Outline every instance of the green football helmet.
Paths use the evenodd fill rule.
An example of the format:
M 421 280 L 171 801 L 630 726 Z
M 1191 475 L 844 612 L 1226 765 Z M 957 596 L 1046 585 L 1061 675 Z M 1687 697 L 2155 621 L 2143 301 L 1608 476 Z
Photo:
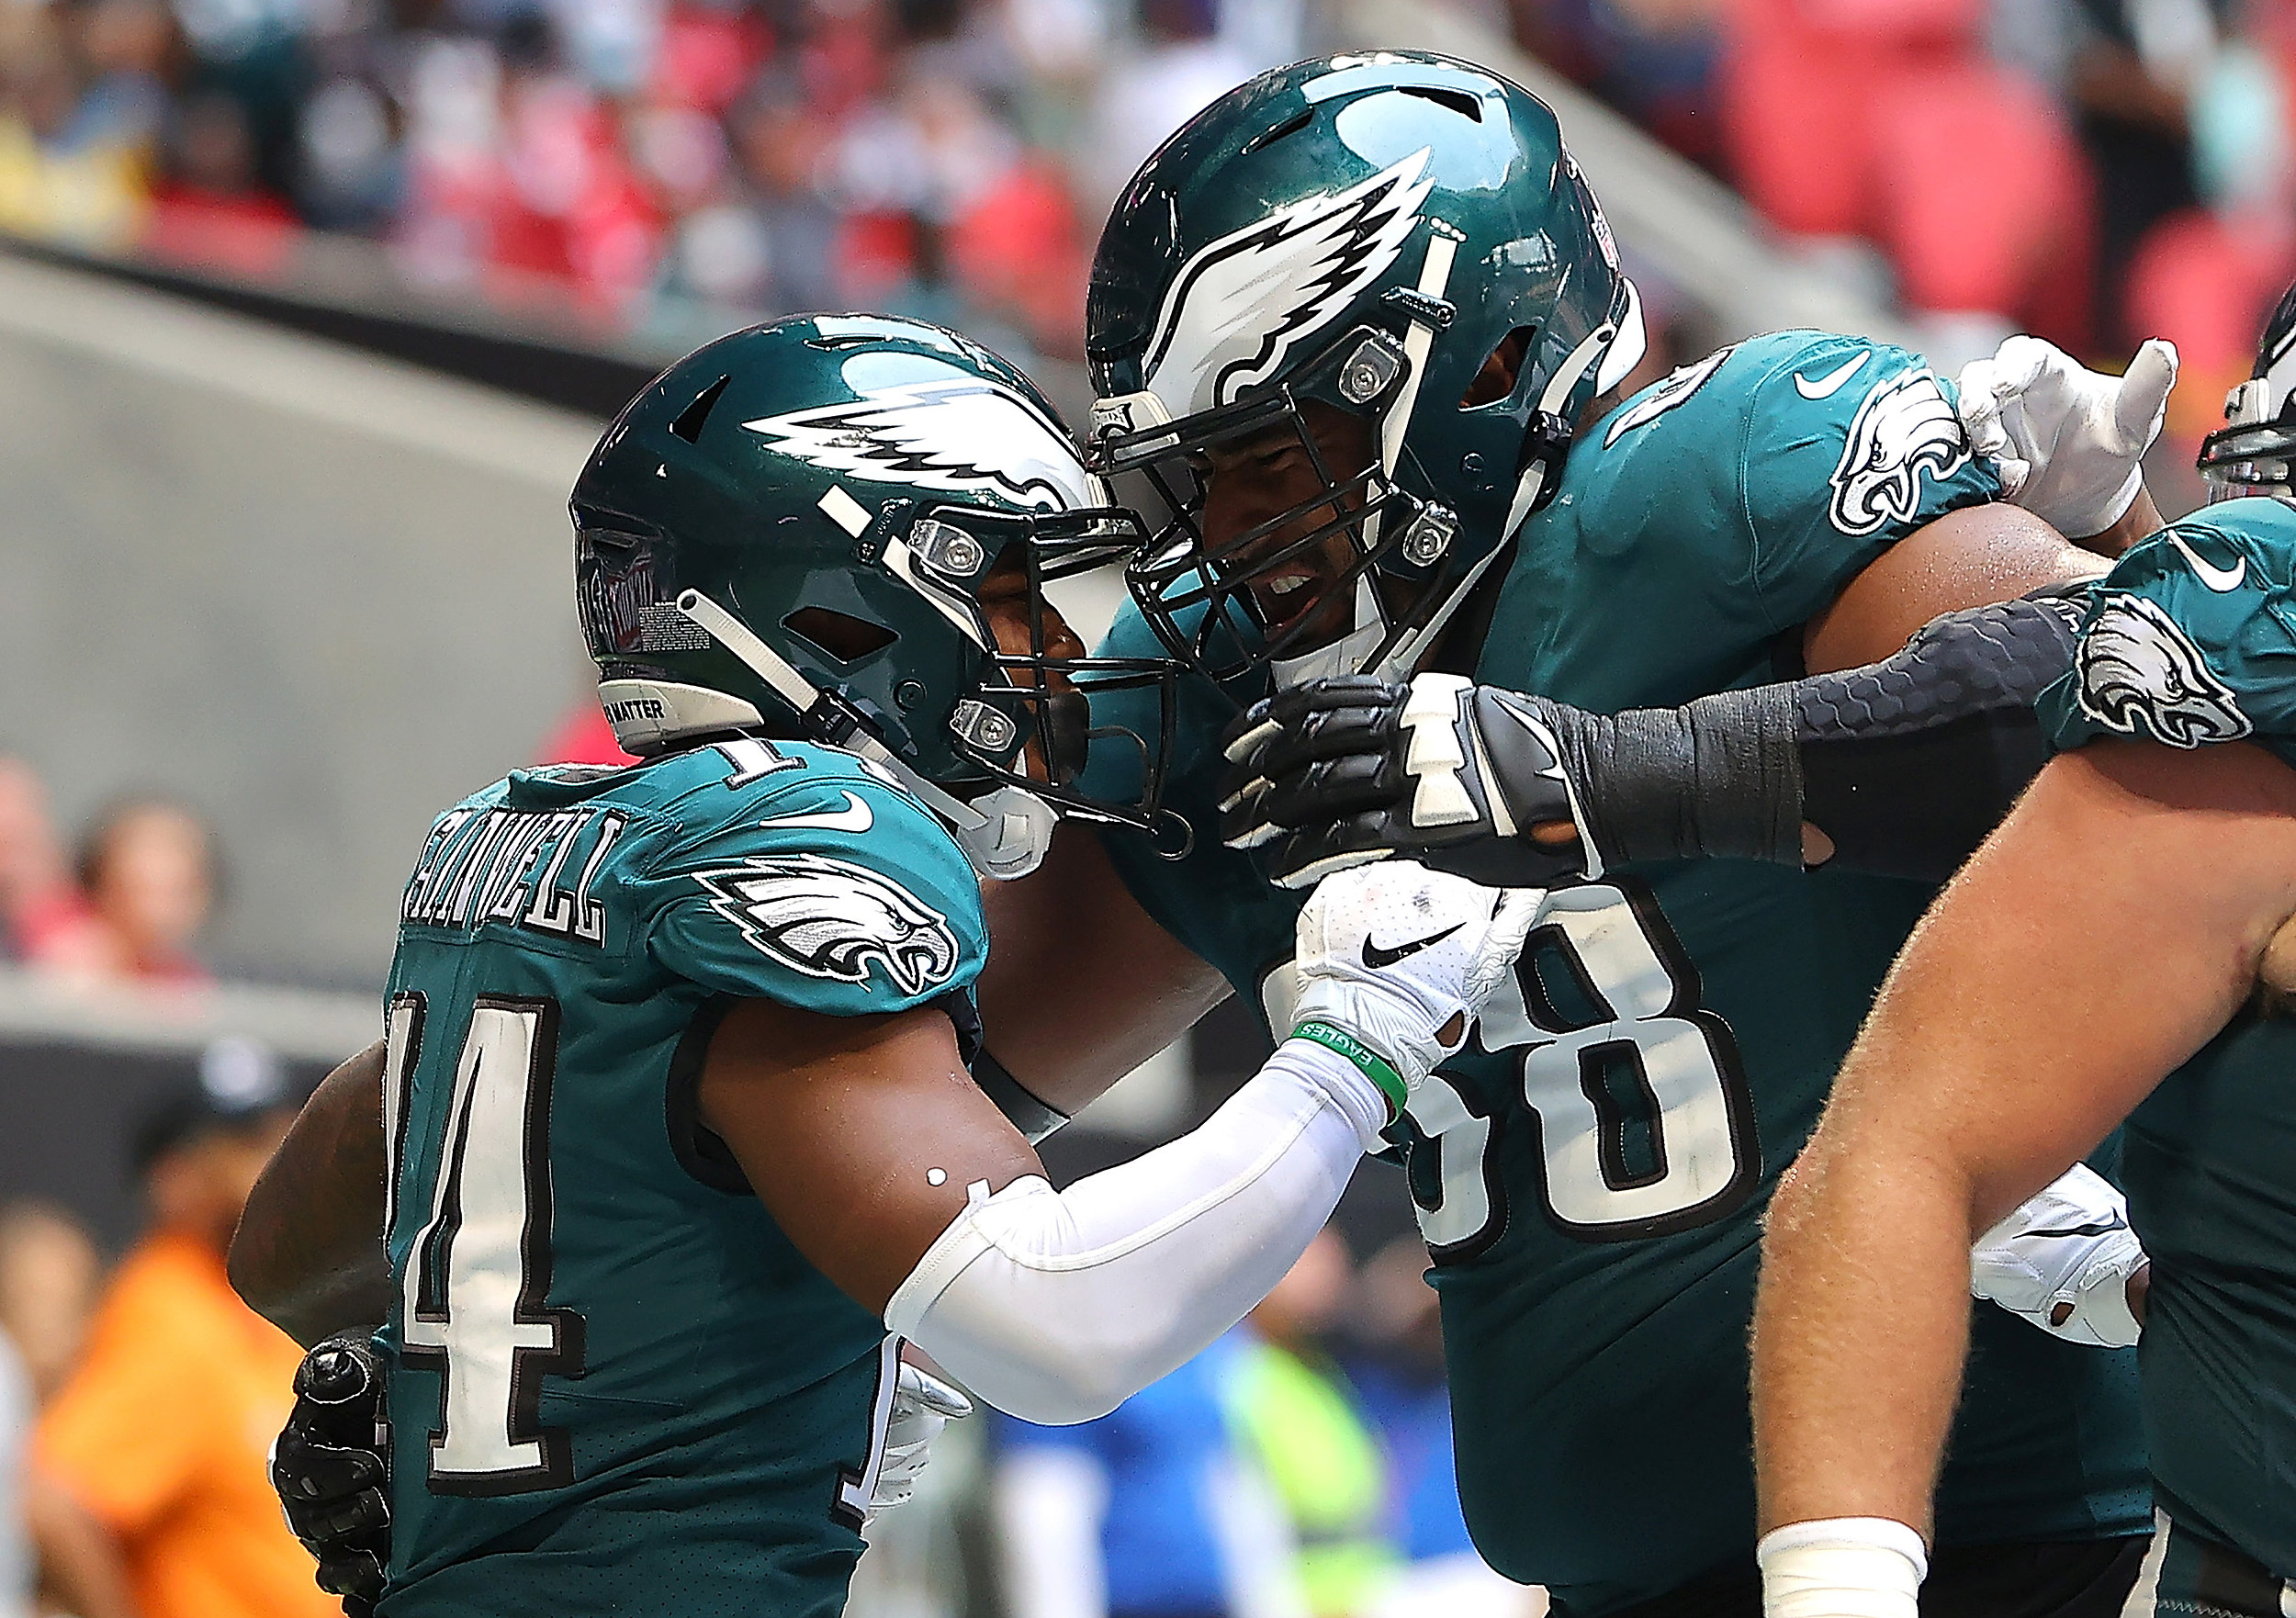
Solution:
M 1135 599 L 1169 649 L 1218 679 L 1266 668 L 1281 681 L 1344 672 L 1395 673 L 1412 669 L 1527 515 L 1551 497 L 1578 413 L 1629 374 L 1645 346 L 1639 308 L 1604 219 L 1544 103 L 1489 70 L 1430 53 L 1382 52 L 1318 58 L 1261 75 L 1208 107 L 1154 154 L 1118 200 L 1096 254 L 1087 308 L 1087 354 L 1097 392 L 1086 460 L 1098 472 L 1146 471 L 1173 516 L 1129 569 Z M 1304 442 L 1325 491 L 1236 534 L 1208 541 L 1203 527 L 1205 452 L 1264 436 L 1286 429 Z M 1364 420 L 1373 449 L 1368 466 L 1329 466 L 1302 413 L 1310 400 Z M 1343 576 L 1273 608 L 1274 583 L 1298 591 L 1299 565 L 1344 534 L 1355 558 Z M 1340 590 L 1353 596 L 1347 614 L 1322 610 Z
M 2251 377 L 2229 391 L 2225 405 L 2226 426 L 2206 435 L 2197 462 L 2212 501 L 2260 495 L 2296 504 L 2296 286 L 2290 287 L 2266 323 Z
M 889 317 L 806 315 L 722 337 L 668 368 L 627 406 L 598 443 L 571 495 L 579 608 L 605 711 L 624 747 L 642 756 L 713 736 L 748 732 L 838 746 L 867 758 L 939 811 L 984 874 L 1008 878 L 1034 867 L 1058 812 L 1144 827 L 1156 819 L 1179 667 L 1168 659 L 1064 657 L 1048 646 L 1046 583 L 1125 558 L 1142 540 L 1142 527 L 1081 464 L 1053 409 L 1019 372 L 974 343 L 923 322 Z M 1136 800 L 1104 803 L 1075 790 L 1088 742 L 1140 747 L 1146 766 Z M 1114 686 L 1157 687 L 1161 735 L 1089 726 L 1088 696 Z M 982 599 L 985 585 L 1019 601 L 1031 630 L 1027 652 L 1001 651 Z

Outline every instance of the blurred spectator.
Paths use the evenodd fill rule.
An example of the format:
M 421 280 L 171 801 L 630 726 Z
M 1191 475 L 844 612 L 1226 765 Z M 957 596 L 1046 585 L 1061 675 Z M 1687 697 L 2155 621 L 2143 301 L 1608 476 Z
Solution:
M 141 210 L 148 131 L 114 114 L 103 99 L 84 97 L 80 65 L 57 9 L 17 5 L 5 25 L 6 52 L 0 55 L 0 229 L 94 247 L 117 247 L 131 238 Z
M 231 96 L 211 92 L 190 98 L 174 112 L 163 179 L 154 187 L 141 244 L 168 256 L 252 276 L 284 269 L 292 249 L 296 217 L 284 198 L 264 187 L 258 176 L 253 136 L 242 106 Z
M 73 880 L 50 814 L 44 785 L 28 762 L 0 754 L 0 955 L 43 965 L 95 970 L 101 944 L 95 919 Z
M 1248 1331 L 1240 1329 L 1104 1418 L 1069 1427 L 1043 1427 L 1007 1419 L 997 1423 L 1002 1450 L 994 1492 L 1007 1602 L 1012 1618 L 1302 1618 L 1307 1608 L 1294 1572 L 1289 1534 L 1266 1483 L 1229 1436 L 1223 1411 L 1224 1394 L 1248 1348 Z
M 94 963 L 101 975 L 114 980 L 182 985 L 204 983 L 207 975 L 189 953 L 190 944 L 206 924 L 213 905 L 218 877 L 216 851 L 211 829 L 187 807 L 163 798 L 141 797 L 119 801 L 100 813 L 82 840 L 78 860 L 81 885 L 93 910 L 100 946 Z
M 1720 163 L 1719 128 L 1715 114 L 1713 80 L 1722 17 L 1729 0 L 1513 0 L 1510 8 L 1516 38 L 1528 51 L 1586 87 L 1683 155 L 1713 168 Z
M 1437 1296 L 1425 1278 L 1427 1253 L 1423 1239 L 1413 1232 L 1390 1241 L 1358 1273 L 1356 1323 L 1362 1352 L 1347 1355 L 1348 1374 L 1380 1444 L 1390 1476 L 1390 1529 L 1405 1564 L 1370 1609 L 1371 1618 L 1536 1618 L 1545 1609 L 1544 1592 L 1509 1581 L 1484 1564 L 1469 1540 L 1458 1496 Z
M 1388 1489 L 1385 1461 L 1355 1390 L 1330 1351 L 1326 1341 L 1346 1300 L 1352 1280 L 1349 1253 L 1336 1230 L 1328 1227 L 1248 1318 L 1259 1339 L 1249 1343 L 1229 1388 L 1230 1417 L 1274 1485 L 1300 1545 L 1300 1577 L 1315 1618 L 1354 1618 L 1367 1612 L 1392 1584 L 1401 1561 L 1387 1533 Z
M 94 1306 L 101 1267 L 95 1243 L 81 1222 L 64 1210 L 44 1202 L 17 1202 L 0 1213 L 0 1328 L 21 1359 L 36 1400 L 43 1405 L 56 1393 L 77 1363 Z
M 1263 60 L 1232 36 L 1221 34 L 1220 0 L 1139 0 L 1140 43 L 1135 50 L 1119 58 L 1102 83 L 1095 125 L 1082 166 L 1087 202 L 1096 217 L 1103 215 L 1141 163 L 1187 119 L 1232 86 L 1290 55 L 1288 50 L 1274 61 Z M 1234 10 L 1246 10 L 1250 0 L 1229 0 Z
M 293 1117 L 293 1104 L 275 1057 L 242 1040 L 210 1047 L 196 1075 L 162 1097 L 137 1129 L 134 1162 L 152 1216 L 152 1231 L 119 1265 L 95 1320 L 84 1361 L 42 1416 L 36 1447 L 39 1473 L 103 1534 L 141 1618 L 334 1618 L 339 1606 L 315 1588 L 310 1559 L 285 1529 L 267 1478 L 267 1445 L 289 1406 L 297 1345 L 242 1306 L 226 1281 L 224 1252 L 253 1182 Z

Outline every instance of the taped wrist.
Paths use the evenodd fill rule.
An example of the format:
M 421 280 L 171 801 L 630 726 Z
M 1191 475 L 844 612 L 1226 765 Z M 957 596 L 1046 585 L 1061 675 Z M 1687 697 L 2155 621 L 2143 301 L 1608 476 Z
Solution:
M 1739 857 L 1800 865 L 1803 781 L 1795 747 L 1795 714 L 1789 686 L 1772 686 L 1705 695 L 1681 708 L 1637 710 L 1608 717 L 1507 693 L 1506 701 L 1539 703 L 1542 715 L 1556 736 L 1585 823 L 1581 828 L 1605 861 Z
M 1944 615 L 1926 625 L 1903 649 L 1879 663 L 1791 683 L 1803 779 L 1804 815 L 1836 844 L 1833 868 L 1941 882 L 1951 875 L 1994 827 L 2050 755 L 2033 707 L 2042 691 L 2068 670 L 2082 605 L 2072 596 L 2043 594 Z
M 1918 1618 L 1919 1587 L 1927 1573 L 1926 1544 L 1913 1528 L 1892 1519 L 1867 1517 L 1818 1520 L 1794 1523 L 1773 1530 L 1758 1543 L 1756 1556 L 1762 1578 L 1764 1618 Z

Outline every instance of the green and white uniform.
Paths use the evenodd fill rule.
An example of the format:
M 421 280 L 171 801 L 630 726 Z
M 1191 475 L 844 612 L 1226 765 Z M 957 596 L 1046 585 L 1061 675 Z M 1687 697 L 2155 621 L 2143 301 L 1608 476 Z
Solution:
M 2236 1549 L 2282 1580 L 2296 1573 L 2296 1026 L 2245 1011 L 2135 1109 L 2124 1130 L 2124 1175 L 2133 1222 L 2154 1263 L 2140 1360 L 2145 1429 L 2159 1501 L 2186 1547 L 2171 1557 L 2164 1541 L 2156 1589 L 2163 1610 L 2202 1598 L 2238 1612 L 2224 1590 L 2195 1587 L 2232 1578 L 2232 1558 L 2201 1556 L 2191 1543 Z M 2273 500 L 2247 499 L 2209 507 L 2129 551 L 2100 586 L 2080 633 L 2075 670 L 2043 696 L 2042 721 L 2062 748 L 2115 734 L 2188 747 L 2228 739 L 2253 742 L 2296 766 L 2296 510 Z
M 401 1295 L 385 1333 L 393 1352 L 393 1545 L 385 1618 L 628 1612 L 826 1615 L 841 1610 L 890 1399 L 891 1339 L 796 1251 L 693 1115 L 692 1086 L 716 1017 L 743 997 L 848 1017 L 942 1005 L 965 1031 L 986 943 L 974 871 L 931 815 L 848 753 L 744 739 L 620 770 L 561 769 L 517 772 L 441 816 L 407 889 L 389 990 L 386 1121 L 393 1155 L 387 1250 Z
M 1761 1213 L 1776 1177 L 1800 1149 L 1884 973 L 1932 892 L 1916 883 L 1731 861 L 1635 866 L 1553 896 L 1554 913 L 1525 950 L 1518 988 L 1485 1010 L 1477 1046 L 1418 1096 L 1404 1151 L 1444 1308 L 1463 1500 L 1477 1547 L 1503 1574 L 1547 1586 L 1581 1618 L 1656 1597 L 1709 1571 L 1751 1572 L 1754 1519 L 1745 1359 Z M 1997 480 L 1970 458 L 1947 393 L 1912 354 L 1863 341 L 1801 331 L 1751 340 L 1673 373 L 1590 429 L 1570 452 L 1557 499 L 1521 530 L 1472 677 L 1606 713 L 1767 682 L 1798 668 L 1798 630 L 1890 544 L 1944 512 L 1996 498 Z M 2142 1533 L 2149 1514 L 2131 1355 L 2075 1347 L 1997 1311 L 1980 1311 L 1964 1407 L 1939 1501 L 1942 1544 L 2094 1538 Z M 1163 861 L 1142 839 L 1103 834 L 1134 895 L 1161 925 L 1267 1009 L 1280 1029 L 1296 894 L 1270 887 L 1217 839 L 1218 734 L 1234 708 L 1201 682 L 1187 691 L 1171 802 L 1197 829 L 1190 858 Z M 1111 652 L 1143 645 L 1145 628 L 1129 612 L 1111 633 Z

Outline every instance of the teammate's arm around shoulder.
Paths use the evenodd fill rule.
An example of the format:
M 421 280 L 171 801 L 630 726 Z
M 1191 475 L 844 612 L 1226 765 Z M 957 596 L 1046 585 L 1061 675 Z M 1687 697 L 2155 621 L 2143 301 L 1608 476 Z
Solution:
M 1924 1526 L 1965 1351 L 1971 1239 L 2091 1149 L 2156 1084 L 2217 1032 L 2254 990 L 2269 939 L 2296 908 L 2296 771 L 2258 747 L 2236 743 L 2180 752 L 2157 744 L 2111 740 L 2058 758 L 1932 909 L 1893 971 L 1836 1086 L 1824 1121 L 1772 1205 L 1753 1344 L 1756 1455 L 1764 1529 L 1789 1530 L 1771 1544 L 1773 1611 L 1910 1612 L 1920 1553 L 1908 1530 Z M 1833 1590 L 1824 1567 L 1882 1569 L 1897 1595 L 1880 1606 L 1778 1603 L 1782 1591 Z
M 1352 874 L 1312 902 L 1300 922 L 1302 991 L 1294 1037 L 1210 1120 L 1160 1150 L 1054 1193 L 1030 1147 L 964 1074 L 949 1019 L 924 1006 L 888 1017 L 832 1017 L 751 1000 L 734 1010 L 715 1032 L 699 1082 L 699 1117 L 724 1140 L 779 1225 L 828 1277 L 991 1404 L 1041 1423 L 1086 1421 L 1177 1367 L 1234 1323 L 1288 1271 L 1328 1218 L 1355 1166 L 1434 1064 L 1463 1042 L 1469 1021 L 1519 949 L 1536 903 L 1401 865 Z

